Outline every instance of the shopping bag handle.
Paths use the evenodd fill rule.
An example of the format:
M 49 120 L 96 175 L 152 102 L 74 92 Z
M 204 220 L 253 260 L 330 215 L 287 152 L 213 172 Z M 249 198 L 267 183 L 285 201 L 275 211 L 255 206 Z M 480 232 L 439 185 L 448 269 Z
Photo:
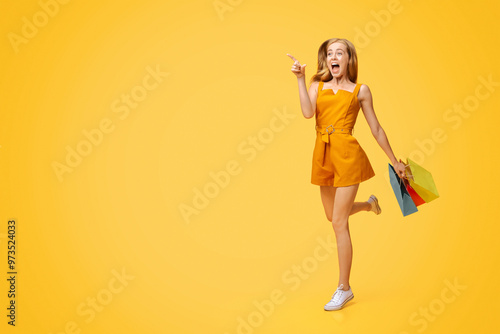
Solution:
M 410 180 L 414 181 L 414 177 L 412 173 L 411 174 L 411 170 L 410 168 L 406 168 L 407 167 L 411 166 L 410 165 L 409 163 L 407 164 L 406 164 L 400 159 L 399 158 L 399 162 L 404 164 L 402 165 L 406 166 L 405 167 L 405 173 L 406 179 L 412 179 Z

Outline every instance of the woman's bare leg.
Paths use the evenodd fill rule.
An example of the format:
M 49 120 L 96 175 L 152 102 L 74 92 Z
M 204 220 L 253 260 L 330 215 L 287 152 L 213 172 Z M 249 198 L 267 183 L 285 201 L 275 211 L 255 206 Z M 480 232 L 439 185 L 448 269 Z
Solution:
M 350 215 L 352 215 L 358 212 L 363 211 L 370 211 L 371 209 L 371 204 L 368 202 L 354 202 L 351 210 Z
M 338 188 L 331 186 L 320 186 L 320 193 L 326 217 L 327 217 L 328 221 L 332 222 L 332 217 L 334 201 L 336 190 Z
M 335 232 L 337 240 L 337 245 L 339 261 L 339 285 L 344 283 L 344 289 L 348 291 L 349 285 L 349 278 L 352 259 L 352 248 L 347 217 L 354 213 L 361 211 L 365 205 L 363 202 L 353 202 L 360 184 L 355 185 L 347 187 L 320 186 L 321 197 L 327 219 L 331 222 Z M 371 203 L 364 202 L 368 205 Z M 349 215 L 345 214 L 349 211 Z
M 337 187 L 329 186 L 320 186 L 320 192 L 322 201 L 327 219 L 331 222 L 332 220 L 332 215 L 335 195 Z M 368 202 L 354 202 L 351 210 L 350 215 L 354 214 L 361 211 L 371 211 L 371 204 Z
M 337 187 L 335 195 L 332 217 L 332 225 L 335 232 L 337 243 L 339 266 L 339 281 L 338 285 L 343 284 L 344 291 L 350 288 L 349 281 L 353 253 L 348 221 L 350 214 L 359 185 L 359 183 L 357 184 L 345 187 Z

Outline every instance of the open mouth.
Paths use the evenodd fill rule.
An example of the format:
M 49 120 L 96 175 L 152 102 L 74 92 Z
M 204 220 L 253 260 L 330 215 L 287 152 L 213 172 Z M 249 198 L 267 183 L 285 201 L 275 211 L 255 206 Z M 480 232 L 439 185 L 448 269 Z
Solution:
M 332 64 L 332 71 L 336 73 L 339 72 L 340 68 L 341 67 L 337 64 Z

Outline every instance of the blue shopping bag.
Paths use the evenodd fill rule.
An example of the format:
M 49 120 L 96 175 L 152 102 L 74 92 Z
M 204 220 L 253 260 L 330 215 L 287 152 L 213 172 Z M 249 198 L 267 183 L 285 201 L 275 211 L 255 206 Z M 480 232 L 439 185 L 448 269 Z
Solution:
M 404 216 L 417 212 L 418 210 L 415 204 L 407 190 L 404 181 L 398 176 L 393 167 L 389 162 L 390 182 L 403 215 Z

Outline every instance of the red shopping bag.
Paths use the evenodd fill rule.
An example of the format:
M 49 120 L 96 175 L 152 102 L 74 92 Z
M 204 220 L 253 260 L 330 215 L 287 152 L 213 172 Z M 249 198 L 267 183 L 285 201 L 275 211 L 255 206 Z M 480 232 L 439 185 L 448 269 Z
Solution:
M 407 190 L 409 194 L 416 206 L 426 203 L 411 186 L 408 182 L 408 181 L 405 180 L 405 185 Z

